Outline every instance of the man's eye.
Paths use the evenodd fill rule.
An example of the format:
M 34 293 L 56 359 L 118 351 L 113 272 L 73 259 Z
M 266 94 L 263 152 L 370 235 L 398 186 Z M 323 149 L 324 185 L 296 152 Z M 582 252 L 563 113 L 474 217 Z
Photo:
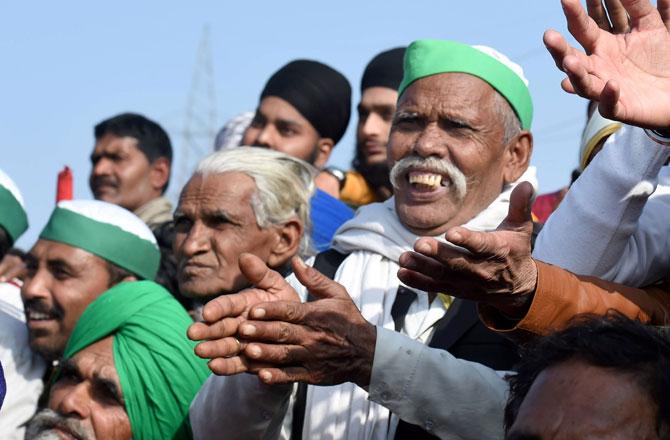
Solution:
M 67 279 L 71 277 L 71 273 L 70 275 L 67 271 L 57 269 L 57 270 L 52 271 L 52 275 L 58 280 L 62 281 Z
M 187 218 L 183 216 L 176 216 L 174 219 L 174 223 L 176 231 L 181 232 L 187 232 L 190 228 L 192 224 L 192 222 Z
M 358 111 L 358 115 L 359 119 L 363 120 L 367 119 L 369 115 L 369 111 L 368 111 L 364 109 L 359 109 Z
M 397 115 L 393 121 L 393 127 L 401 129 L 407 129 L 421 126 L 422 122 L 421 118 L 417 115 L 413 114 L 401 114 Z
M 297 131 L 289 127 L 283 127 L 279 130 L 281 134 L 281 135 L 286 137 L 291 136 L 295 136 L 293 135 L 297 134 Z

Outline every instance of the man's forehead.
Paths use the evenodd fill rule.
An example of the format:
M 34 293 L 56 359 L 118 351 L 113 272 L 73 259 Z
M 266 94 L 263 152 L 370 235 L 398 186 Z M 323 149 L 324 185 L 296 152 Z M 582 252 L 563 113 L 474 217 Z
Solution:
M 77 370 L 83 377 L 88 378 L 98 377 L 113 380 L 118 382 L 118 373 L 115 366 L 113 352 L 113 336 L 108 336 L 88 346 L 77 353 L 70 359 L 66 362 Z
M 134 148 L 139 149 L 139 142 L 136 138 L 129 136 L 118 136 L 111 133 L 107 133 L 97 140 L 94 149 L 95 153 L 116 153 L 128 151 Z
M 433 75 L 419 79 L 411 84 L 398 99 L 398 108 L 420 105 L 426 103 L 447 103 L 451 106 L 471 108 L 471 102 L 493 97 L 496 92 L 494 88 L 485 81 L 471 74 L 450 72 Z
M 196 174 L 189 181 L 181 194 L 177 211 L 193 211 L 214 212 L 222 210 L 229 211 L 243 211 L 246 205 L 250 207 L 251 197 L 257 189 L 254 179 L 242 172 L 232 171 L 220 173 Z
M 59 242 L 40 238 L 28 253 L 30 257 L 38 259 L 59 259 L 67 262 L 73 265 L 84 264 L 89 264 L 101 258 L 83 249 Z
M 313 128 L 308 120 L 301 114 L 299 110 L 290 103 L 284 99 L 276 96 L 266 96 L 261 101 L 257 110 L 263 117 L 273 121 L 283 121 L 303 125 L 307 125 Z

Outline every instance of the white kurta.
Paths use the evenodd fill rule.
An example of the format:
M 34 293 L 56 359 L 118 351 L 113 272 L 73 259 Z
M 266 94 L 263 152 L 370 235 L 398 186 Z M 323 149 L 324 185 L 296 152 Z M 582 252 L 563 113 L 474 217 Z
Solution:
M 43 388 L 42 377 L 45 370 L 45 364 L 39 356 L 33 353 L 29 346 L 25 316 L 19 288 L 15 285 L 10 283 L 0 283 L 0 360 L 4 370 L 7 388 L 7 393 L 0 412 L 0 438 L 22 440 L 24 436 L 24 430 L 21 426 L 35 413 L 37 402 Z
M 557 210 L 552 214 L 537 238 L 533 254 L 535 258 L 564 268 L 578 274 L 590 275 L 632 286 L 644 286 L 670 274 L 670 169 L 663 166 L 670 156 L 670 148 L 654 142 L 639 128 L 624 126 L 621 130 L 610 137 L 602 149 L 571 188 Z

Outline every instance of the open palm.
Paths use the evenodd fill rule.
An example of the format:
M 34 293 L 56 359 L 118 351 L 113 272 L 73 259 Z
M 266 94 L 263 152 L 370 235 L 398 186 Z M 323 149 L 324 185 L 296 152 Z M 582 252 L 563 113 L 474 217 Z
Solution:
M 578 0 L 562 0 L 569 31 L 582 46 L 584 51 L 571 47 L 561 35 L 551 30 L 545 33 L 544 42 L 559 68 L 568 75 L 561 84 L 565 90 L 600 103 L 599 109 L 603 116 L 634 125 L 661 129 L 670 127 L 670 38 L 670 33 L 666 27 L 670 0 L 658 0 L 658 10 L 647 1 L 620 0 L 630 18 L 630 31 L 622 34 L 614 34 L 600 28 L 593 19 L 589 17 Z

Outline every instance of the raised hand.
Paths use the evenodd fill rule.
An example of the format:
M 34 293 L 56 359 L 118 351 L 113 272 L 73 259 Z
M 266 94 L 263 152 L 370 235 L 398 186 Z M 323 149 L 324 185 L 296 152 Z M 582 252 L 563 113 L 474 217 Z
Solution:
M 402 254 L 399 261 L 401 268 L 398 273 L 399 279 L 408 285 L 429 292 L 442 292 L 460 298 L 488 302 L 504 311 L 515 311 L 531 297 L 535 289 L 537 278 L 537 269 L 531 257 L 531 244 L 532 224 L 530 210 L 530 199 L 534 190 L 529 183 L 523 182 L 512 191 L 508 215 L 494 232 L 475 232 L 462 227 L 455 227 L 448 230 L 445 237 L 448 241 L 465 249 L 456 249 L 433 238 L 421 238 L 414 244 L 415 252 L 406 252 Z
M 249 370 L 244 358 L 239 355 L 245 344 L 236 337 L 239 324 L 246 319 L 249 311 L 253 305 L 273 301 L 293 301 L 299 303 L 300 299 L 296 292 L 284 279 L 280 274 L 268 268 L 262 260 L 251 254 L 242 254 L 239 258 L 239 265 L 243 275 L 255 286 L 235 294 L 223 295 L 208 302 L 203 309 L 203 316 L 204 322 L 195 323 L 190 326 L 187 334 L 190 339 L 199 341 L 205 340 L 196 346 L 195 353 L 200 357 L 210 359 L 209 367 L 216 375 L 229 375 L 244 372 Z
M 256 371 L 262 381 L 268 384 L 286 383 L 299 381 L 313 384 L 332 385 L 350 381 L 364 387 L 369 384 L 376 339 L 376 327 L 365 320 L 343 286 L 329 279 L 314 269 L 301 263 L 294 265 L 296 278 L 319 300 L 303 304 L 294 302 L 279 301 L 255 305 L 250 311 L 248 320 L 239 326 L 240 337 L 250 342 L 243 351 L 251 371 Z
M 595 8 L 595 2 L 589 1 L 591 18 L 577 0 L 561 0 L 570 32 L 585 50 L 574 49 L 557 31 L 549 30 L 544 34 L 544 41 L 558 68 L 567 74 L 562 83 L 564 90 L 598 102 L 600 113 L 608 118 L 647 128 L 666 129 L 670 127 L 670 79 L 670 33 L 666 25 L 670 20 L 670 0 L 658 0 L 658 8 L 654 8 L 648 0 L 623 0 L 605 2 L 615 12 L 610 15 L 613 22 L 607 31 L 599 26 L 605 27 L 604 12 Z M 623 13 L 619 5 L 627 13 L 630 21 L 630 30 L 622 34 L 614 34 L 623 28 Z

